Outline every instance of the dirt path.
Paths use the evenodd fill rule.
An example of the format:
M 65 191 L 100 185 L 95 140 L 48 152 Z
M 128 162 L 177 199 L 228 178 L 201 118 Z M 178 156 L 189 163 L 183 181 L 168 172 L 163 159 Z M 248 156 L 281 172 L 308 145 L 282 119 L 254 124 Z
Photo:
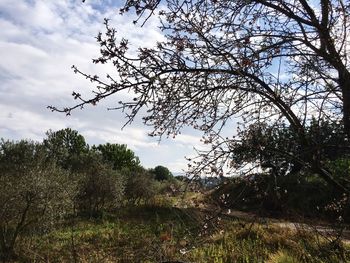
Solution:
M 198 209 L 203 212 L 209 214 L 213 215 L 217 214 L 225 217 L 237 219 L 245 221 L 254 222 L 261 224 L 276 226 L 284 228 L 288 228 L 295 231 L 304 230 L 312 232 L 316 231 L 321 235 L 331 237 L 335 237 L 337 234 L 335 229 L 331 225 L 326 223 L 302 222 L 291 221 L 284 219 L 275 218 L 269 217 L 264 217 L 250 212 L 246 212 L 238 210 L 228 209 L 222 210 L 217 206 L 213 204 L 209 204 L 201 201 L 197 201 L 195 197 L 187 201 L 187 202 L 183 200 L 174 205 L 178 208 L 183 208 L 192 207 Z M 342 241 L 347 244 L 350 244 L 350 224 L 343 230 L 342 237 Z
M 276 226 L 284 228 L 288 228 L 296 231 L 301 230 L 312 231 L 316 231 L 320 234 L 326 236 L 333 236 L 333 237 L 337 235 L 336 230 L 329 224 L 323 223 L 325 224 L 318 224 L 314 225 L 309 223 L 304 223 L 287 221 L 280 219 L 259 216 L 253 213 L 250 213 L 237 210 L 231 210 L 229 209 L 221 212 L 221 214 L 228 217 L 239 219 L 252 222 L 254 221 L 258 223 Z M 348 225 L 343 231 L 343 235 L 342 240 L 345 243 L 350 244 L 350 228 Z

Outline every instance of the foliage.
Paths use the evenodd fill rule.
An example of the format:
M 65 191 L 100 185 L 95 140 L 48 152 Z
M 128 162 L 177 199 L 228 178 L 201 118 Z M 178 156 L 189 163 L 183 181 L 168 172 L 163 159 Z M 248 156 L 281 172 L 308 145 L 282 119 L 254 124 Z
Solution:
M 91 217 L 96 217 L 100 216 L 104 210 L 110 210 L 118 207 L 123 198 L 124 192 L 124 178 L 116 171 L 113 168 L 110 164 L 104 162 L 102 156 L 95 152 L 91 151 L 80 158 L 80 167 L 78 170 L 81 176 L 79 184 L 79 188 L 76 199 L 77 200 L 79 211 L 87 213 Z
M 330 170 L 335 174 L 336 174 L 340 181 L 344 184 L 350 184 L 350 158 L 347 156 L 341 156 L 343 157 L 339 157 L 333 160 L 328 162 L 328 164 L 327 164 Z
M 187 185 L 184 183 L 180 181 L 175 179 L 170 179 L 172 180 L 164 181 L 158 181 L 159 188 L 158 186 L 157 191 L 157 193 L 160 194 L 171 196 L 176 196 L 180 195 L 184 193 Z
M 71 128 L 67 128 L 55 132 L 50 130 L 46 133 L 47 137 L 43 142 L 43 143 L 47 149 L 50 158 L 55 158 L 59 164 L 65 169 L 70 169 L 74 167 L 75 163 L 81 154 L 85 154 L 88 150 L 88 146 L 85 141 L 84 137 L 78 133 L 78 131 L 70 129 Z
M 158 165 L 160 166 L 157 166 L 153 169 L 151 171 L 154 175 L 155 180 L 160 181 L 169 180 L 174 177 L 167 167 L 162 166 Z
M 313 159 L 322 164 L 323 168 L 333 175 L 333 180 L 338 184 L 342 184 L 345 188 L 350 187 L 349 180 L 349 174 L 346 168 L 340 174 L 339 169 L 335 170 L 334 165 L 340 162 L 336 159 L 346 159 L 349 155 L 349 149 L 346 145 L 346 140 L 341 132 L 342 128 L 342 124 L 325 121 L 316 122 L 314 118 L 306 128 L 305 135 L 309 140 L 315 142 L 316 147 L 305 148 L 300 146 L 291 128 L 284 125 L 276 126 L 271 126 L 266 124 L 252 125 L 247 129 L 240 132 L 239 138 L 230 142 L 229 151 L 231 155 L 230 166 L 242 171 L 245 168 L 249 170 L 256 168 L 270 173 L 274 176 L 283 176 L 288 174 L 292 175 L 301 172 L 308 174 L 314 170 L 306 160 Z M 327 182 L 332 184 L 327 177 L 323 177 Z
M 125 192 L 126 198 L 130 204 L 139 204 L 141 201 L 146 202 L 150 201 L 156 194 L 156 181 L 152 177 L 150 173 L 143 169 L 136 171 L 124 170 L 122 171 L 126 179 L 126 185 Z
M 30 141 L 24 141 L 14 142 L 1 140 L 0 145 L 0 252 L 0 257 L 5 259 L 14 256 L 14 250 L 18 240 L 23 234 L 38 233 L 47 229 L 55 222 L 63 217 L 70 210 L 72 205 L 71 194 L 73 190 L 73 183 L 69 181 L 67 174 L 55 164 L 55 160 L 47 159 L 45 148 L 41 145 Z
M 274 216 L 301 216 L 313 218 L 322 218 L 334 219 L 335 214 L 325 209 L 331 200 L 338 196 L 333 192 L 329 191 L 326 184 L 314 176 L 297 174 L 281 176 L 276 177 L 266 172 L 261 174 L 255 174 L 251 175 L 247 178 L 234 178 L 224 184 L 212 192 L 212 196 L 222 207 L 238 209 L 257 212 Z
M 136 169 L 140 166 L 140 162 L 139 159 L 132 150 L 126 148 L 128 147 L 124 144 L 113 144 L 108 143 L 104 144 L 97 145 L 92 148 L 102 154 L 102 156 L 105 162 L 108 162 L 112 164 L 114 170 L 120 170 L 124 168 L 132 169 Z
M 241 131 L 236 141 L 232 140 L 230 146 L 230 150 L 232 154 L 232 161 L 231 165 L 240 168 L 246 163 L 257 164 L 264 168 L 273 168 L 281 170 L 276 172 L 280 174 L 285 174 L 291 172 L 298 172 L 303 167 L 307 166 L 304 160 L 312 158 L 324 163 L 328 160 L 334 160 L 338 158 L 344 157 L 350 152 L 346 146 L 346 140 L 341 131 L 343 128 L 341 124 L 324 121 L 318 122 L 313 118 L 305 129 L 305 136 L 311 141 L 316 143 L 318 148 L 302 148 L 299 144 L 292 128 L 283 124 L 271 126 L 266 123 L 261 123 L 249 126 L 246 130 Z
M 230 144 L 231 160 L 231 165 L 242 171 L 246 165 L 248 170 L 258 169 L 261 173 L 248 173 L 243 180 L 239 179 L 232 179 L 230 184 L 221 186 L 214 194 L 218 200 L 219 196 L 229 194 L 227 204 L 240 209 L 261 209 L 265 212 L 280 212 L 289 213 L 296 212 L 308 216 L 324 216 L 336 218 L 340 216 L 349 220 L 349 211 L 346 211 L 346 198 L 317 178 L 315 174 L 310 172 L 310 168 L 304 160 L 312 158 L 318 160 L 329 171 L 333 174 L 336 181 L 346 187 L 350 187 L 348 147 L 341 147 L 346 145 L 345 138 L 341 133 L 342 125 L 322 121 L 318 123 L 313 119 L 306 130 L 306 136 L 317 143 L 317 148 L 306 149 L 300 147 L 290 127 L 282 126 L 277 128 L 262 124 L 252 126 L 241 132 L 240 138 Z M 337 212 L 325 211 L 328 206 L 337 207 Z

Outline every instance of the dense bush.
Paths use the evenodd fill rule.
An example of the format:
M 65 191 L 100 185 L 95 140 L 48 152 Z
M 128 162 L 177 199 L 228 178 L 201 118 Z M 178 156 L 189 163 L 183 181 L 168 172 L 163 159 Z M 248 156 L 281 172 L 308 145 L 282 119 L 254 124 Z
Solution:
M 123 169 L 123 173 L 126 178 L 125 196 L 128 202 L 134 204 L 140 204 L 141 202 L 146 203 L 148 202 L 156 195 L 157 191 L 156 182 L 153 178 L 151 174 L 147 171 L 143 169 L 135 170 L 134 171 Z
M 341 216 L 348 220 L 350 219 L 348 214 L 344 214 L 344 210 L 345 206 L 340 208 L 338 203 L 343 198 L 335 191 L 330 191 L 326 184 L 311 174 L 298 174 L 279 176 L 267 173 L 261 173 L 248 176 L 250 178 L 231 178 L 219 187 L 212 193 L 212 197 L 224 207 L 255 211 L 256 212 L 267 213 L 271 215 L 300 215 L 308 217 L 322 217 L 326 219 L 333 219 Z
M 113 168 L 110 164 L 104 162 L 101 155 L 95 152 L 91 152 L 80 158 L 80 166 L 78 170 L 80 177 L 76 199 L 79 211 L 87 214 L 91 217 L 99 217 L 104 210 L 111 210 L 117 208 L 121 203 L 124 193 L 124 178 L 116 171 Z

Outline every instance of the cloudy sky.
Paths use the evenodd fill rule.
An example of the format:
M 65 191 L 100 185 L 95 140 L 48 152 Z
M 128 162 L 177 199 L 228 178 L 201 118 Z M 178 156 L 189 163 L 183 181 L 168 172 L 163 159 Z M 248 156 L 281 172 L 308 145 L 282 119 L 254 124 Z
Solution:
M 130 14 L 122 16 L 118 15 L 118 6 L 114 3 L 120 3 L 124 1 L 90 0 L 83 4 L 78 0 L 0 0 L 0 48 L 1 52 L 0 69 L 0 137 L 15 140 L 27 138 L 39 141 L 45 137 L 45 132 L 50 129 L 57 130 L 69 127 L 79 131 L 86 139 L 89 144 L 96 144 L 108 142 L 117 143 L 125 143 L 139 156 L 142 164 L 146 167 L 153 167 L 157 165 L 163 165 L 168 167 L 174 172 L 179 172 L 187 166 L 184 156 L 190 156 L 194 154 L 193 146 L 199 145 L 199 135 L 190 130 L 174 139 L 163 139 L 160 143 L 155 139 L 147 136 L 148 129 L 137 119 L 133 124 L 122 129 L 125 119 L 122 113 L 115 111 L 107 111 L 107 107 L 114 107 L 121 98 L 113 97 L 95 107 L 91 106 L 82 111 L 75 111 L 69 118 L 63 114 L 50 112 L 46 107 L 52 105 L 60 107 L 72 105 L 74 102 L 71 96 L 72 90 L 87 94 L 94 88 L 90 82 L 73 73 L 70 66 L 75 65 L 85 73 L 106 75 L 107 72 L 113 74 L 113 68 L 107 66 L 103 67 L 92 64 L 92 58 L 97 57 L 100 52 L 94 38 L 103 27 L 103 18 L 110 18 L 120 34 L 129 39 L 134 46 L 152 46 L 155 41 L 162 39 L 162 35 L 157 28 L 157 20 L 151 20 L 141 29 L 131 23 L 135 19 Z

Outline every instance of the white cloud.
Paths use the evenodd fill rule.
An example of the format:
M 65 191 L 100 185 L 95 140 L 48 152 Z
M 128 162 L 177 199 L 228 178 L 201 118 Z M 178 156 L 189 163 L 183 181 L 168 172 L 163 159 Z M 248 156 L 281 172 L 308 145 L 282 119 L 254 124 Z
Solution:
M 106 142 L 122 144 L 127 144 L 129 148 L 131 148 L 135 151 L 141 148 L 146 148 L 150 151 L 158 146 L 158 143 L 153 141 L 149 141 L 145 130 L 129 127 L 125 130 L 123 130 L 116 128 L 103 127 L 101 128 L 92 127 L 82 128 L 82 135 L 87 138 L 93 138 L 98 140 L 102 142 Z
M 187 134 L 178 134 L 174 139 L 174 140 L 176 143 L 180 143 L 186 146 L 192 147 L 192 145 L 200 143 L 200 141 L 201 137 Z
M 1 136 L 11 139 L 22 139 L 26 138 L 36 140 L 40 140 L 43 138 L 45 131 L 50 129 L 57 130 L 69 126 L 69 123 L 74 123 L 78 119 L 72 118 L 68 122 L 62 118 L 49 119 L 45 115 L 23 109 L 20 104 L 11 106 L 7 105 L 0 105 L 0 132 Z
M 116 102 L 128 94 L 124 94 L 108 99 L 95 108 L 89 106 L 84 110 L 74 112 L 71 117 L 56 113 L 51 113 L 45 106 L 52 105 L 63 107 L 74 104 L 70 94 L 74 90 L 86 95 L 90 95 L 93 88 L 90 82 L 79 76 L 75 75 L 71 69 L 72 64 L 77 65 L 83 72 L 105 76 L 107 72 L 112 75 L 115 69 L 108 65 L 94 65 L 91 60 L 99 55 L 99 48 L 94 39 L 98 32 L 104 29 L 103 17 L 111 18 L 111 24 L 117 28 L 118 36 L 128 38 L 133 46 L 131 53 L 139 46 L 151 46 L 158 40 L 164 38 L 158 29 L 158 21 L 152 17 L 142 29 L 132 23 L 135 18 L 131 13 L 120 17 L 116 7 L 110 7 L 113 1 L 91 0 L 83 4 L 79 1 L 71 0 L 50 1 L 44 0 L 17 1 L 9 0 L 0 0 L 0 48 L 2 52 L 0 64 L 0 137 L 17 140 L 22 138 L 41 140 L 48 129 L 57 130 L 68 127 L 78 130 L 87 140 L 91 144 L 109 142 L 126 144 L 139 155 L 142 163 L 147 167 L 162 165 L 168 166 L 174 172 L 178 172 L 186 167 L 186 162 L 183 156 L 191 154 L 199 139 L 196 135 L 191 135 L 191 131 L 179 136 L 175 140 L 165 139 L 160 143 L 154 138 L 148 137 L 149 127 L 143 126 L 140 120 L 121 130 L 125 122 L 124 114 L 116 111 L 106 111 L 107 107 L 116 106 Z

